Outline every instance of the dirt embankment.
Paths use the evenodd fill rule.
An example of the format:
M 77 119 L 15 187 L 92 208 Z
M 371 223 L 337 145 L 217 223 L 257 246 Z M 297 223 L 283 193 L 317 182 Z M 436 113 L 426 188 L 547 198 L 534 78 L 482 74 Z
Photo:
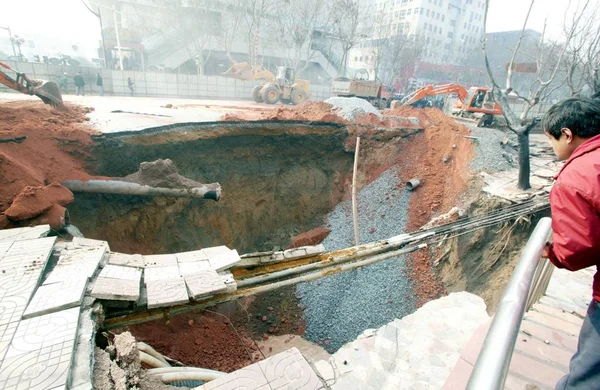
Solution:
M 22 193 L 23 204 L 15 205 L 14 215 L 38 216 L 41 214 L 31 215 L 34 210 L 45 212 L 54 204 L 62 206 L 66 205 L 64 191 L 56 190 L 56 186 L 49 188 L 49 184 L 69 179 L 85 180 L 91 177 L 85 170 L 84 163 L 89 156 L 89 147 L 92 141 L 90 135 L 95 132 L 88 126 L 86 114 L 92 109 L 68 104 L 62 109 L 54 109 L 40 102 L 28 101 L 24 102 L 4 103 L 0 106 L 0 228 L 9 227 L 21 219 L 15 217 L 12 221 L 8 221 L 4 213 L 11 205 L 18 194 Z M 58 194 L 57 199 L 53 198 L 53 194 Z
M 447 212 L 458 203 L 460 197 L 467 189 L 471 173 L 469 167 L 474 151 L 470 141 L 463 137 L 470 134 L 470 129 L 457 123 L 437 109 L 429 108 L 422 110 L 414 108 L 403 107 L 390 112 L 390 114 L 419 117 L 420 121 L 432 123 L 421 133 L 417 134 L 406 148 L 398 161 L 400 168 L 399 175 L 406 181 L 415 178 L 421 179 L 421 186 L 415 190 L 410 199 L 407 231 L 415 231 L 424 225 L 433 217 Z M 444 290 L 443 285 L 435 275 L 431 265 L 431 256 L 429 251 L 418 251 L 410 256 L 409 264 L 418 306 L 438 297 Z
M 270 120 L 285 120 L 290 121 L 292 120 L 301 121 L 324 122 L 346 124 L 349 122 L 337 115 L 333 106 L 324 102 L 306 102 L 298 106 L 282 106 L 275 108 L 267 108 L 235 113 L 227 113 L 220 120 L 227 121 L 247 121 Z

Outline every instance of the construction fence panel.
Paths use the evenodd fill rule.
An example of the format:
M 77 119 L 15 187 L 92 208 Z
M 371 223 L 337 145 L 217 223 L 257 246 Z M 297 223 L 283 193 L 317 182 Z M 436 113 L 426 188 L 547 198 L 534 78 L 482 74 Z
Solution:
M 262 85 L 265 81 L 246 81 L 218 76 L 210 76 L 191 74 L 132 71 L 125 71 L 91 67 L 58 65 L 12 61 L 3 61 L 16 70 L 33 78 L 59 82 L 63 73 L 67 73 L 69 81 L 67 93 L 75 93 L 74 77 L 79 70 L 86 80 L 85 93 L 89 95 L 97 95 L 96 74 L 100 73 L 103 79 L 104 93 L 107 95 L 128 96 L 130 92 L 127 83 L 127 77 L 131 77 L 134 83 L 135 96 L 182 98 L 221 99 L 252 100 L 252 88 L 258 85 Z M 325 100 L 331 96 L 331 85 L 312 85 L 310 90 L 311 94 L 311 100 Z M 0 85 L 0 91 L 6 92 L 12 90 Z

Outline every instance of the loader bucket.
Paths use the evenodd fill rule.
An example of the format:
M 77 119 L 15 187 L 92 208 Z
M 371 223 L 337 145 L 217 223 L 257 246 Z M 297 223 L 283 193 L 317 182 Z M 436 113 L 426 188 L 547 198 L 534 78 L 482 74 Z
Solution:
M 48 104 L 54 107 L 62 106 L 63 104 L 62 96 L 60 90 L 58 86 L 55 82 L 39 80 L 35 80 L 41 84 L 34 86 L 34 94 L 40 98 L 45 104 Z
M 235 63 L 227 70 L 221 76 L 227 77 L 234 78 L 242 80 L 249 80 L 252 72 L 251 66 L 247 63 L 243 62 L 241 63 Z

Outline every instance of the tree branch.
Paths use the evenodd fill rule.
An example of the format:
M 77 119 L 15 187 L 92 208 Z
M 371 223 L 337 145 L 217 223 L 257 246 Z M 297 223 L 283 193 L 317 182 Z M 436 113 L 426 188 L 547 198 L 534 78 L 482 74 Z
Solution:
M 530 16 L 532 8 L 534 4 L 535 0 L 531 0 L 527 15 L 524 22 L 523 27 L 516 46 L 515 47 L 508 67 L 506 83 L 506 90 L 508 95 L 512 90 L 512 78 L 513 70 L 512 70 L 516 56 L 518 52 L 524 37 L 528 20 Z M 487 8 L 486 11 L 487 14 Z M 485 32 L 485 26 L 484 29 Z

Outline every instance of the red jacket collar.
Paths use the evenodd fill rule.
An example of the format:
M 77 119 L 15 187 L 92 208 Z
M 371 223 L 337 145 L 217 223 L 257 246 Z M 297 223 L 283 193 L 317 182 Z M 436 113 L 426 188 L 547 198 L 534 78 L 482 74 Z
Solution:
M 554 178 L 556 180 L 568 165 L 574 160 L 583 155 L 593 151 L 600 148 L 600 134 L 589 139 L 582 144 L 574 151 L 570 157 L 565 163 L 559 172 Z

